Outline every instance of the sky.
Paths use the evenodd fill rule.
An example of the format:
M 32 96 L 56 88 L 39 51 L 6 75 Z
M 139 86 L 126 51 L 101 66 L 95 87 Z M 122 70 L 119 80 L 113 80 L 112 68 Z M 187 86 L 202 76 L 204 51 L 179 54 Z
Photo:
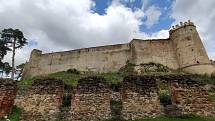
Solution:
M 130 42 L 133 38 L 144 39 L 169 38 L 169 30 L 171 26 L 177 24 L 181 21 L 185 21 L 190 20 L 194 22 L 196 26 L 210 59 L 215 59 L 215 26 L 214 22 L 215 18 L 215 0 L 0 0 L 0 29 L 9 28 L 20 29 L 28 40 L 28 45 L 16 51 L 16 65 L 28 61 L 32 49 L 37 49 L 41 50 L 45 53 L 69 50 L 81 48 L 91 47 L 104 45 L 126 43 Z M 4 61 L 11 61 L 11 53 L 4 57 Z

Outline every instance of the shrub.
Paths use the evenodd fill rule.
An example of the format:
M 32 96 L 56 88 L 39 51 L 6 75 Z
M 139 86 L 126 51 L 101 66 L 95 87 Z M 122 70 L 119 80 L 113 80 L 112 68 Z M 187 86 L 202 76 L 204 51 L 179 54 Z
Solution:
M 161 104 L 165 105 L 163 106 L 169 105 L 173 104 L 172 103 L 170 94 L 168 90 L 164 90 L 160 91 L 160 98 L 159 96 Z
M 76 69 L 69 69 L 68 68 L 67 73 L 77 74 L 77 75 L 81 74 L 80 71 L 79 71 Z
M 124 75 L 122 76 L 133 74 L 134 72 L 134 68 L 136 65 L 132 63 L 128 60 L 127 62 L 126 60 L 126 65 L 123 67 L 119 69 L 119 74 Z
M 21 113 L 21 109 L 16 106 L 14 106 L 11 113 L 7 118 L 8 119 L 11 121 L 19 121 L 19 120 Z M 5 119 L 0 119 L 0 121 L 8 121 Z

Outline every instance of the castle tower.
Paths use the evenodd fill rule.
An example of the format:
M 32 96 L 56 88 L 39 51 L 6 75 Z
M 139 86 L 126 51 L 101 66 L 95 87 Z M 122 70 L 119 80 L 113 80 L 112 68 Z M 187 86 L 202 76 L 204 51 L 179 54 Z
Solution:
M 190 20 L 187 22 L 180 22 L 180 25 L 173 26 L 169 33 L 170 33 L 170 38 L 173 44 L 173 47 L 175 51 L 179 66 L 179 67 L 185 71 L 192 73 L 205 74 L 203 73 L 211 74 L 214 70 L 215 68 L 211 63 L 209 59 L 207 54 L 200 37 L 193 22 L 190 21 Z

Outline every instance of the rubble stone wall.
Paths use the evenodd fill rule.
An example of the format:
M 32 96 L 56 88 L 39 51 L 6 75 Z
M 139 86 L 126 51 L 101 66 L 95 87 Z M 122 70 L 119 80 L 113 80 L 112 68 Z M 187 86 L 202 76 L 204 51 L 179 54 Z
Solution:
M 14 103 L 15 97 L 16 99 L 17 87 L 16 82 L 12 80 L 6 79 L 0 79 L 0 118 L 4 118 L 3 117 L 8 115 L 8 113 L 9 115 L 11 111 Z
M 35 80 L 32 86 L 28 91 L 28 93 L 21 104 L 21 106 L 23 109 L 23 111 L 21 115 L 21 121 L 41 121 L 43 120 L 48 121 L 53 121 L 57 119 L 59 111 L 61 111 L 59 109 L 62 104 L 63 96 L 63 90 L 64 92 L 63 86 L 63 82 L 59 80 L 48 79 L 44 80 Z
M 157 84 L 155 79 L 153 78 L 142 76 L 129 76 L 124 79 L 122 89 L 122 117 L 125 119 L 129 119 L 133 120 L 138 119 L 142 119 L 150 117 L 157 117 L 161 115 L 162 115 L 162 107 L 159 100 L 159 97 Z
M 171 93 L 172 103 L 181 110 L 182 114 L 193 114 L 201 116 L 214 117 L 215 117 L 215 104 L 210 100 L 209 95 L 205 89 L 199 83 L 188 78 L 188 79 L 175 80 L 170 81 L 170 87 Z
M 77 86 L 72 95 L 72 104 L 71 108 L 72 114 L 72 120 L 76 121 L 93 121 L 109 119 L 111 118 L 110 102 L 111 98 L 111 92 L 109 88 L 102 78 L 94 77 L 89 77 L 91 78 L 86 78 L 82 79 L 79 81 Z

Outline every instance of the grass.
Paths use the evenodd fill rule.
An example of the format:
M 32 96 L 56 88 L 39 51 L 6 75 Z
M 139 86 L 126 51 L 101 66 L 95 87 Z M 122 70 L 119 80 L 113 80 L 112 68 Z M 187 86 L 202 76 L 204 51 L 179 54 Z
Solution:
M 193 116 L 184 116 L 186 117 L 176 118 L 171 118 L 165 117 L 153 118 L 138 120 L 123 120 L 121 119 L 122 120 L 118 119 L 111 119 L 106 121 L 215 121 L 215 118 L 208 118 Z
M 48 78 L 46 77 L 50 78 L 54 78 L 58 79 L 63 80 L 63 81 L 66 85 L 70 85 L 74 87 L 77 85 L 79 79 L 84 77 L 91 76 L 98 76 L 102 77 L 107 81 L 109 85 L 117 85 L 123 80 L 124 76 L 124 75 L 117 73 L 119 72 L 103 73 L 89 74 L 83 73 L 85 74 L 79 73 L 74 73 L 70 71 L 60 71 L 62 72 L 52 73 L 47 75 L 37 76 L 27 80 L 23 80 L 18 83 L 19 88 L 27 88 L 31 86 L 34 80 L 39 79 Z
M 132 72 L 134 65 L 130 64 L 129 64 L 123 68 L 120 69 L 119 72 L 100 73 L 92 74 L 81 73 L 77 71 L 71 71 L 71 70 L 54 73 L 46 75 L 41 76 L 37 76 L 27 80 L 23 80 L 18 83 L 18 86 L 21 88 L 27 88 L 32 85 L 33 81 L 33 80 L 47 77 L 52 78 L 56 78 L 64 81 L 64 83 L 68 85 L 72 85 L 73 87 L 77 85 L 79 79 L 84 77 L 91 76 L 100 76 L 104 78 L 110 85 L 116 85 L 120 84 L 125 76 L 126 76 L 133 73 Z M 202 83 L 203 84 L 215 84 L 215 76 L 203 75 L 192 74 L 192 79 Z M 185 73 L 178 73 L 174 72 L 170 73 L 169 72 L 165 73 L 158 73 L 154 72 L 156 73 L 150 73 L 146 75 L 152 76 L 161 75 L 165 76 L 172 75 L 182 75 Z M 190 73 L 189 75 L 191 75 Z
M 134 64 L 133 64 L 128 61 L 126 65 L 124 67 L 120 68 L 118 72 L 99 73 L 81 72 L 75 69 L 70 69 L 66 71 L 59 72 L 41 76 L 37 76 L 27 80 L 23 80 L 18 83 L 19 88 L 22 89 L 26 89 L 32 85 L 33 81 L 33 80 L 47 78 L 45 77 L 52 78 L 56 78 L 62 80 L 66 85 L 70 85 L 74 87 L 77 85 L 79 79 L 84 77 L 91 76 L 99 76 L 104 78 L 112 88 L 119 88 L 122 81 L 124 77 L 128 76 L 126 75 L 137 74 L 134 71 L 135 66 L 138 66 Z M 202 84 L 215 84 L 215 73 L 211 74 L 211 76 L 207 75 L 188 74 L 181 71 L 174 70 L 167 68 L 167 67 L 160 64 L 153 63 L 149 63 L 147 64 L 139 64 L 142 66 L 154 66 L 158 67 L 158 72 L 146 73 L 141 74 L 141 75 L 156 76 L 168 76 L 173 77 L 179 75 L 177 76 L 184 75 L 191 75 L 193 80 L 200 82 Z M 160 83 L 160 88 L 163 90 L 168 90 L 166 84 L 167 82 L 164 80 L 162 80 L 158 83 Z M 162 88 L 167 88 L 165 89 Z
M 72 73 L 69 71 L 63 71 L 61 72 L 53 73 L 46 75 L 41 76 L 37 76 L 27 80 L 23 80 L 18 83 L 19 88 L 27 88 L 32 85 L 33 81 L 37 79 L 49 78 L 54 78 L 58 79 L 63 80 L 64 83 L 68 85 L 76 86 L 78 81 L 81 77 L 83 75 L 76 73 Z
M 9 120 L 12 121 L 19 121 L 19 120 L 21 113 L 21 109 L 15 106 L 14 106 L 11 113 L 8 117 Z M 5 119 L 0 119 L 0 121 L 8 121 Z
M 215 119 L 209 118 L 197 117 L 183 118 L 174 118 L 162 117 L 160 118 L 151 119 L 139 120 L 135 120 L 138 121 L 215 121 Z
M 194 74 L 192 74 L 192 79 L 200 82 L 203 84 L 215 84 L 215 76 L 213 74 L 210 76 L 206 74 L 202 75 Z

